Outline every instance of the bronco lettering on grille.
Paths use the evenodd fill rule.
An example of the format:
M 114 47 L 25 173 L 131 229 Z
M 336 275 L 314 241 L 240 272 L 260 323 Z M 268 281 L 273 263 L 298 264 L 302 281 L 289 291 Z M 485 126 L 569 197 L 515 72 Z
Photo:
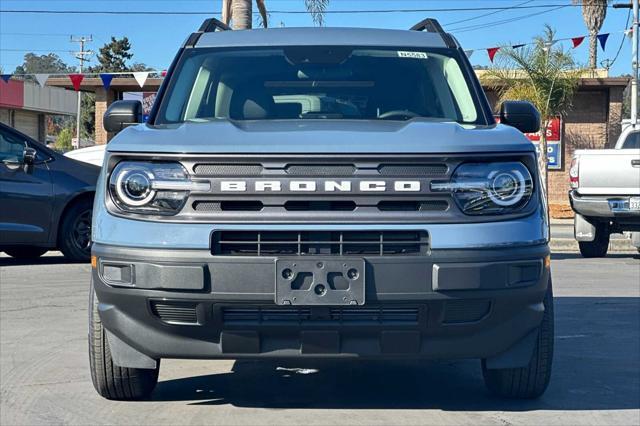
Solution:
M 251 185 L 251 192 L 280 192 L 284 191 L 297 192 L 352 192 L 352 181 L 341 181 L 329 180 L 318 182 L 311 180 L 293 180 L 286 183 L 276 180 L 263 180 L 250 183 L 240 180 L 220 181 L 219 192 L 246 192 Z M 358 182 L 357 188 L 362 192 L 382 192 L 386 191 L 405 192 L 419 192 L 423 189 L 420 181 L 393 181 L 363 180 Z

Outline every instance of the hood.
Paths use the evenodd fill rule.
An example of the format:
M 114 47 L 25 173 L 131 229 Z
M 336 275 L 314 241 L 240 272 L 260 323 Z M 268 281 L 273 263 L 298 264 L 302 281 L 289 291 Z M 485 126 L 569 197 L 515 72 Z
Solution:
M 361 153 L 452 153 L 529 152 L 534 150 L 533 144 L 521 133 L 514 128 L 502 125 L 485 126 L 463 125 L 452 122 L 438 122 L 422 119 L 413 119 L 405 122 L 391 121 L 340 120 L 275 120 L 236 122 L 221 120 L 156 126 L 140 125 L 129 127 L 118 134 L 106 148 L 111 152 L 188 153 L 193 154 L 284 153 L 288 154 Z
M 95 145 L 89 147 L 78 149 L 65 153 L 64 155 L 69 158 L 79 161 L 99 166 L 102 166 L 103 161 L 106 148 L 106 145 Z

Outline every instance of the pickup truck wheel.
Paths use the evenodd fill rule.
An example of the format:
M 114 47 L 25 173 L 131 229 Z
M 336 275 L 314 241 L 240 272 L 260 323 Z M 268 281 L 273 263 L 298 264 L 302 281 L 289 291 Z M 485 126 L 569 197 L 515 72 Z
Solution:
M 77 261 L 88 262 L 90 258 L 91 240 L 92 200 L 84 199 L 71 206 L 63 218 L 58 239 L 58 244 L 65 257 L 72 261 Z
M 607 253 L 610 241 L 610 235 L 608 226 L 605 224 L 599 224 L 595 226 L 595 237 L 593 241 L 589 242 L 578 242 L 581 255 L 586 258 L 592 258 L 605 257 Z
M 7 254 L 14 258 L 19 259 L 33 259 L 37 258 L 41 256 L 49 250 L 37 247 L 26 246 L 24 247 L 16 247 L 4 250 Z
M 531 360 L 527 366 L 522 368 L 496 369 L 486 369 L 486 361 L 482 359 L 482 371 L 485 384 L 491 392 L 501 397 L 517 399 L 531 399 L 539 397 L 545 392 L 550 380 L 553 355 L 554 339 L 554 319 L 552 286 L 550 278 L 548 289 L 544 301 L 545 312 L 538 333 L 538 337 Z
M 157 365 L 155 369 L 143 369 L 119 367 L 113 363 L 106 335 L 97 310 L 98 304 L 92 284 L 90 290 L 89 323 L 89 356 L 91 376 L 94 387 L 99 394 L 105 398 L 113 400 L 139 400 L 148 397 L 156 386 L 158 379 L 160 360 L 157 360 Z

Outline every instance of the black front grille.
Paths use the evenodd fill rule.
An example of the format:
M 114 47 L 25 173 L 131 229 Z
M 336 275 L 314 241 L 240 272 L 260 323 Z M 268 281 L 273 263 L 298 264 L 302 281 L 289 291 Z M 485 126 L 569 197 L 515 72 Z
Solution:
M 415 307 L 361 307 L 301 308 L 266 308 L 262 307 L 248 308 L 239 308 L 227 307 L 222 310 L 223 320 L 226 325 L 273 324 L 294 324 L 316 323 L 320 322 L 340 325 L 341 324 L 382 324 L 386 325 L 399 324 L 417 324 L 419 320 L 419 310 Z
M 215 231 L 212 236 L 212 255 L 249 256 L 305 255 L 354 255 L 387 256 L 395 255 L 410 256 L 426 255 L 429 249 L 429 243 L 428 234 L 423 231 Z
M 151 301 L 151 309 L 154 315 L 161 319 L 163 322 L 171 324 L 198 324 L 196 306 L 196 304 L 189 302 L 156 301 Z

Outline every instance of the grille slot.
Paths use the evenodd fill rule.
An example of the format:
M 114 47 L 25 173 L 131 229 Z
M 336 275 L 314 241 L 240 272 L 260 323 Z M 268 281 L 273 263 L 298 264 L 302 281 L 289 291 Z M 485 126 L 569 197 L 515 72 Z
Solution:
M 197 201 L 193 203 L 194 210 L 198 212 L 213 212 L 236 211 L 261 211 L 264 207 L 263 203 L 260 201 L 245 200 L 247 201 Z
M 354 174 L 357 168 L 352 164 L 340 165 L 306 164 L 290 164 L 285 169 L 285 173 L 289 175 L 300 176 L 349 176 Z
M 491 306 L 490 300 L 455 300 L 446 302 L 445 307 L 445 313 L 443 322 L 447 324 L 452 324 L 474 322 L 481 320 L 489 313 Z
M 392 175 L 395 176 L 421 176 L 425 177 L 442 176 L 447 174 L 448 168 L 447 164 L 386 164 L 379 166 L 378 170 L 381 175 L 388 176 Z
M 300 324 L 318 322 L 338 324 L 362 325 L 381 324 L 390 325 L 394 324 L 415 325 L 419 320 L 419 309 L 415 307 L 403 308 L 388 307 L 356 308 L 345 307 L 339 308 L 255 308 L 237 308 L 227 307 L 222 310 L 223 320 L 226 325 L 273 324 L 291 323 Z
M 382 201 L 378 203 L 378 209 L 381 211 L 446 211 L 449 206 L 448 202 L 443 200 L 434 200 L 432 201 Z
M 352 201 L 287 201 L 284 206 L 287 211 L 354 211 L 356 208 L 356 203 Z
M 369 255 L 373 256 L 394 255 L 413 256 L 424 255 L 428 252 L 429 242 L 427 233 L 423 231 L 215 231 L 212 236 L 212 255 L 247 256 L 303 255 Z
M 194 167 L 194 172 L 198 175 L 221 176 L 258 176 L 262 174 L 263 170 L 263 166 L 260 164 L 196 164 Z
M 151 309 L 154 315 L 161 319 L 163 322 L 171 324 L 197 324 L 196 303 L 185 302 L 155 301 L 151 301 Z

